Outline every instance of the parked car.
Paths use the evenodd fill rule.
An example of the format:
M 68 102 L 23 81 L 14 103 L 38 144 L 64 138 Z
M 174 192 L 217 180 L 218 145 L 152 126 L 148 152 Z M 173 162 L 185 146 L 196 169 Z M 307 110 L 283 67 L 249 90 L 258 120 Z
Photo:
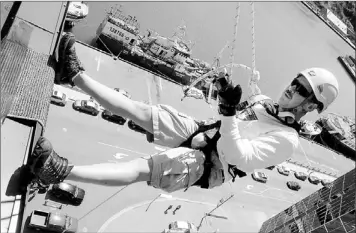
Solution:
M 280 174 L 287 176 L 289 176 L 290 172 L 290 169 L 283 166 L 279 166 L 277 169 Z
M 71 204 L 76 205 L 76 206 L 81 204 L 83 200 L 85 195 L 85 191 L 82 189 L 74 185 L 67 183 L 63 182 L 61 183 L 52 185 L 51 193 L 55 196 L 60 199 L 64 199 L 71 202 Z
M 332 181 L 326 179 L 322 179 L 321 182 L 321 183 L 323 186 L 327 186 L 330 185 L 330 184 Z
M 59 91 L 55 90 L 53 90 L 50 100 L 51 103 L 61 106 L 65 106 L 66 104 L 66 95 L 63 93 Z
M 261 172 L 253 172 L 251 175 L 254 180 L 259 182 L 266 183 L 268 179 L 268 177 L 265 173 Z
M 145 134 L 147 133 L 147 131 L 135 123 L 131 120 L 128 121 L 128 126 L 130 129 L 135 131 L 138 132 Z
M 126 91 L 122 89 L 118 88 L 114 88 L 114 90 L 122 94 L 128 98 L 131 99 L 131 95 Z
M 38 210 L 34 210 L 31 214 L 28 227 L 33 228 L 37 230 L 42 230 L 61 233 L 64 232 L 69 233 L 73 233 L 77 232 L 78 224 L 78 220 L 75 218 L 66 215 L 61 213 L 55 212 L 46 211 Z
M 96 103 L 92 101 L 88 100 L 76 100 L 73 104 L 73 109 L 79 111 L 87 113 L 93 115 L 93 116 L 97 116 L 99 112 L 99 105 Z
M 288 181 L 287 183 L 287 187 L 291 189 L 292 190 L 298 191 L 301 187 L 298 182 L 294 181 Z
M 162 233 L 171 233 L 175 232 L 184 233 L 189 233 L 198 232 L 198 228 L 192 223 L 185 221 L 175 221 L 171 223 L 170 223 L 167 230 L 166 228 Z
M 102 113 L 102 118 L 111 122 L 118 123 L 120 125 L 124 125 L 127 120 L 127 119 L 118 115 L 113 114 L 111 111 L 105 109 Z
M 295 175 L 295 177 L 300 180 L 305 181 L 307 178 L 308 177 L 306 173 L 302 172 L 297 172 L 293 174 Z
M 276 167 L 274 166 L 268 166 L 270 167 L 266 167 L 266 169 L 271 170 L 272 170 Z
M 308 178 L 309 182 L 316 185 L 320 183 L 320 179 L 317 177 L 313 176 L 309 176 Z

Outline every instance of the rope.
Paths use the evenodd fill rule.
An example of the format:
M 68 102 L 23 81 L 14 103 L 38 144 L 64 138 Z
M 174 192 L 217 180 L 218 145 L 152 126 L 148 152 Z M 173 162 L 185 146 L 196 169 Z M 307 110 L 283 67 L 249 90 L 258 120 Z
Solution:
M 95 207 L 88 211 L 88 212 L 78 219 L 78 221 L 82 220 L 85 217 L 90 214 L 90 213 L 98 208 L 113 197 L 123 190 L 129 186 L 127 185 L 125 186 L 113 194 L 105 200 L 99 204 Z
M 256 64 L 255 57 L 256 57 L 255 52 L 255 19 L 254 14 L 255 16 L 254 2 L 251 2 L 251 7 L 252 23 L 251 33 L 252 35 L 252 70 L 255 71 L 256 71 L 256 66 L 255 62 Z
M 234 35 L 232 43 L 232 47 L 230 57 L 230 63 L 231 65 L 234 61 L 234 54 L 236 41 L 237 37 L 237 33 L 240 11 L 240 3 L 237 3 L 236 10 L 236 14 L 235 18 L 236 18 L 235 22 L 234 31 Z M 230 67 L 230 76 L 232 76 L 232 67 Z
M 252 66 L 251 68 L 245 65 L 241 64 L 235 64 L 234 61 L 234 53 L 237 35 L 237 28 L 239 20 L 240 10 L 240 3 L 237 3 L 236 10 L 234 36 L 231 46 L 232 50 L 231 49 L 230 60 L 230 64 L 221 66 L 219 67 L 215 70 L 210 71 L 206 73 L 191 83 L 185 90 L 183 94 L 185 94 L 184 95 L 181 100 L 182 100 L 186 97 L 189 90 L 197 84 L 203 80 L 207 78 L 214 73 L 218 73 L 220 69 L 226 68 L 230 68 L 230 77 L 232 74 L 232 68 L 234 67 L 246 69 L 250 71 L 251 71 L 251 77 L 249 81 L 249 83 L 250 83 L 256 80 L 252 80 L 253 77 L 256 70 L 256 61 L 255 56 L 256 58 L 255 45 L 255 19 L 254 14 L 255 16 L 254 2 L 251 2 L 252 27 L 251 29 L 252 39 Z
M 251 97 L 256 95 L 261 94 L 261 90 L 259 88 L 257 84 L 260 79 L 260 76 L 256 74 L 256 54 L 255 36 L 255 15 L 254 2 L 252 2 L 250 3 L 251 7 L 251 20 L 252 28 L 251 26 L 252 45 L 252 71 L 251 76 L 249 80 L 249 89 L 251 93 L 249 93 L 249 97 L 251 98 Z
M 207 218 L 205 217 L 207 217 L 214 211 L 224 204 L 232 198 L 234 197 L 234 194 L 231 194 L 229 197 L 221 202 L 214 208 L 209 212 L 204 214 L 204 215 L 201 219 L 201 220 L 197 228 L 198 232 L 199 231 L 202 225 L 203 220 Z
M 98 38 L 105 47 L 113 57 L 116 57 L 114 54 L 107 46 L 104 42 L 104 40 L 103 42 L 99 36 Z
M 184 95 L 181 100 L 182 102 L 184 98 L 187 97 L 188 91 L 197 84 L 201 81 L 207 78 L 209 78 L 209 76 L 216 72 L 217 73 L 221 70 L 225 68 L 231 68 L 233 67 L 245 69 L 252 72 L 252 70 L 251 68 L 247 66 L 242 64 L 238 64 L 232 63 L 233 64 L 229 64 L 221 66 L 214 70 L 212 70 L 208 72 L 201 76 L 189 85 L 184 91 Z

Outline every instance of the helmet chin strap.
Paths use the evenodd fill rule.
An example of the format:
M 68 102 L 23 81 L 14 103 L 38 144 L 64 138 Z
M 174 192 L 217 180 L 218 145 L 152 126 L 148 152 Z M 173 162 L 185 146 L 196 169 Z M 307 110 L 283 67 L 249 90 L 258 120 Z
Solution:
M 301 103 L 297 106 L 293 108 L 282 108 L 282 111 L 277 115 L 282 118 L 283 118 L 289 123 L 293 123 L 295 120 L 297 114 L 300 113 L 304 113 L 304 114 L 308 112 L 308 111 L 304 109 L 304 105 L 314 96 L 312 95 L 307 98 Z

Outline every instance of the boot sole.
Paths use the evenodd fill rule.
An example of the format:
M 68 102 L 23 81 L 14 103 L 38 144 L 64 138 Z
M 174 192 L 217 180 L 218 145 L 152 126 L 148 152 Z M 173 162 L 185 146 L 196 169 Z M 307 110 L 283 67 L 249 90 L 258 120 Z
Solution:
M 70 35 L 68 39 L 67 40 L 63 42 L 62 40 L 62 38 L 58 47 L 59 53 L 58 51 L 58 56 L 57 71 L 59 68 L 59 72 L 56 75 L 55 80 L 57 84 L 61 84 L 61 78 L 63 77 L 64 69 L 65 53 L 68 47 L 68 44 L 69 46 L 72 41 L 71 46 L 73 46 L 75 42 L 75 38 L 74 35 Z
M 46 155 L 43 155 L 45 153 L 44 150 L 44 149 L 41 151 L 39 151 L 39 155 L 34 155 L 34 151 L 30 156 L 27 165 L 27 166 L 30 170 L 32 174 L 36 175 L 35 171 L 36 167 L 37 164 L 40 159 L 43 159 L 41 158 Z M 41 137 L 37 140 L 39 141 L 42 140 L 44 140 L 42 141 L 48 140 L 43 137 Z M 38 145 L 37 146 L 38 141 L 35 145 L 35 150 L 37 149 L 38 151 L 38 148 L 36 148 Z M 48 154 L 46 159 L 48 159 L 49 155 Z M 53 150 L 52 146 L 51 144 L 51 149 Z

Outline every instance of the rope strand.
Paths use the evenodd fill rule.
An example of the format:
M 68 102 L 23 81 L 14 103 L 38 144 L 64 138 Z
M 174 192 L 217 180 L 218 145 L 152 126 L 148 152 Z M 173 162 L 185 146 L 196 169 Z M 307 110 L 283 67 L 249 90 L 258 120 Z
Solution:
M 236 18 L 234 27 L 234 31 L 233 40 L 231 46 L 232 46 L 231 50 L 230 59 L 230 64 L 233 64 L 234 62 L 234 57 L 235 45 L 237 36 L 237 32 L 240 12 L 240 4 L 238 1 L 236 8 L 236 13 L 235 18 Z M 232 65 L 230 68 L 230 76 L 232 76 Z
M 254 14 L 255 16 L 254 2 L 251 2 L 251 7 L 252 23 L 251 33 L 252 35 L 252 67 L 251 67 L 254 72 L 256 69 L 256 65 L 255 62 L 256 64 L 255 56 L 256 58 L 255 49 L 255 19 Z

